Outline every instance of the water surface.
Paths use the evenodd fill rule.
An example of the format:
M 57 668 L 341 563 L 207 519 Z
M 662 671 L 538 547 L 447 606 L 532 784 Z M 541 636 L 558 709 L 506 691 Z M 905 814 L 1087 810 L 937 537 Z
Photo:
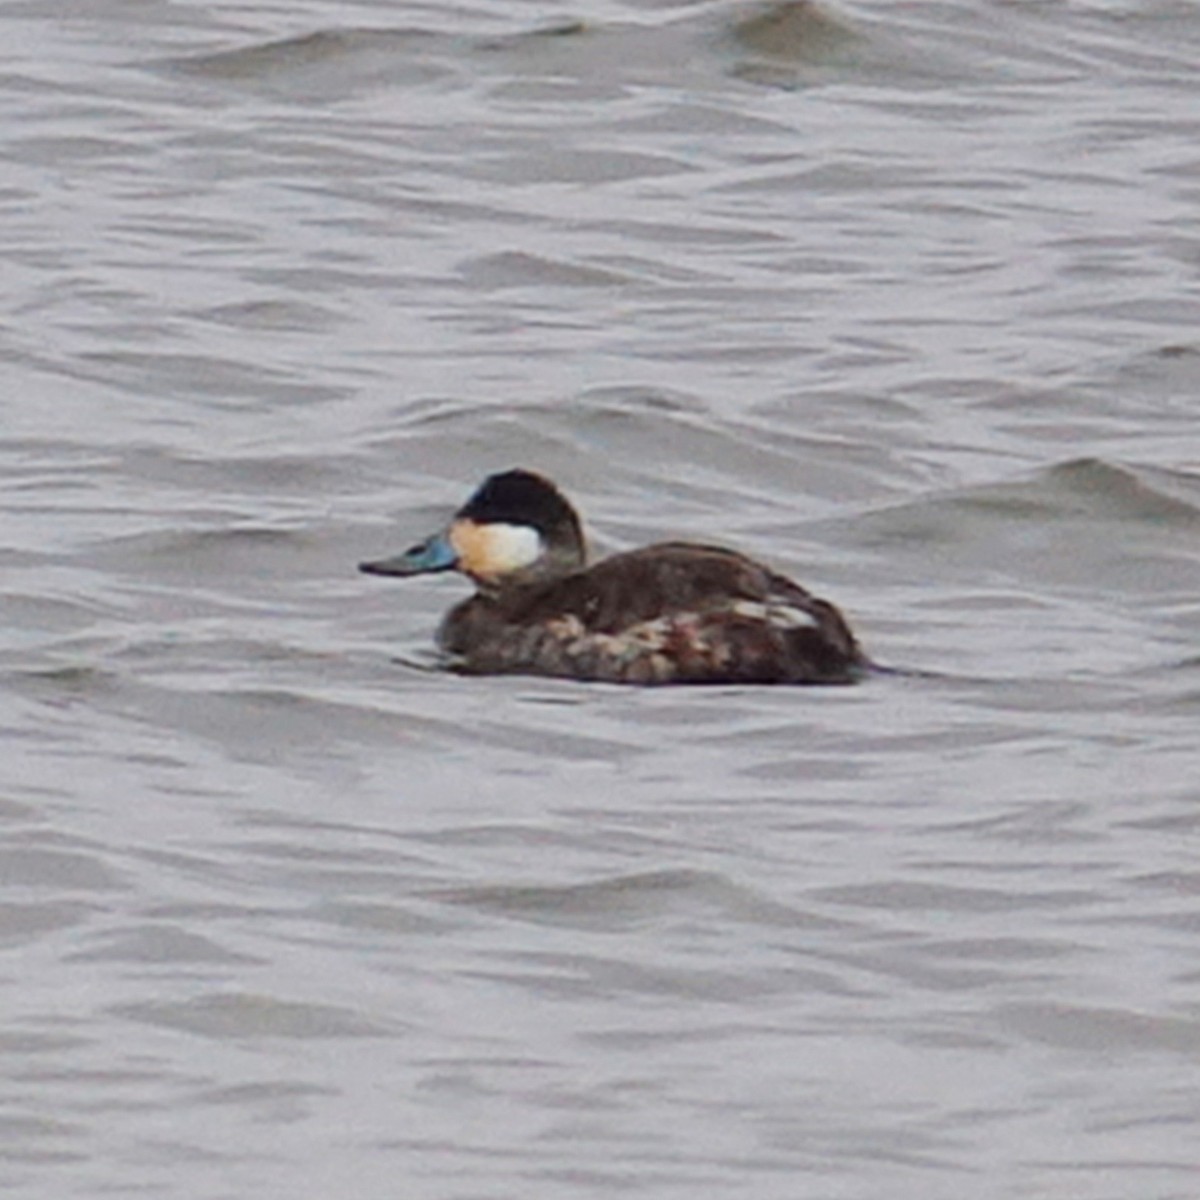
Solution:
M 576 4 L 36 2 L 4 7 L 0 321 L 3 790 L 0 1181 L 11 1196 L 471 1198 L 654 1197 L 1192 1200 L 1197 1163 L 1200 504 L 1198 250 L 1200 13 L 1185 3 L 707 3 L 589 0 Z M 461 679 L 429 668 L 432 628 L 463 588 L 445 577 L 388 586 L 353 569 L 431 530 L 486 472 L 519 464 L 549 472 L 578 500 L 600 552 L 672 536 L 727 541 L 770 561 L 845 607 L 874 657 L 921 672 L 847 689 L 627 689 L 524 679 Z

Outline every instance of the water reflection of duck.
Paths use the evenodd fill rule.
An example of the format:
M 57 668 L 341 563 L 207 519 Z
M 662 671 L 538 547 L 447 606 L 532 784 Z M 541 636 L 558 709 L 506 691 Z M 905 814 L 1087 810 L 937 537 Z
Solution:
M 616 555 L 588 567 L 579 517 L 553 483 L 538 474 L 517 469 L 488 477 L 443 531 L 396 557 L 360 564 L 367 574 L 406 576 L 455 569 L 474 580 L 477 593 L 456 605 L 444 618 L 437 640 L 463 671 L 482 674 L 517 673 L 630 683 L 850 683 L 869 665 L 838 609 L 738 552 L 702 544 L 667 542 Z

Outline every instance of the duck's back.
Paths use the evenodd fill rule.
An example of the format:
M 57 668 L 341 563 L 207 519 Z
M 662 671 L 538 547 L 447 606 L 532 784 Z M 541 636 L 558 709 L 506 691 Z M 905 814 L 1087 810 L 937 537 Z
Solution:
M 439 640 L 466 670 L 481 673 L 527 673 L 591 680 L 639 683 L 847 683 L 861 673 L 865 660 L 843 617 L 832 605 L 741 554 L 721 548 L 683 543 L 666 543 L 611 557 L 590 568 L 544 583 L 510 588 L 495 594 L 480 593 L 451 610 L 443 624 Z

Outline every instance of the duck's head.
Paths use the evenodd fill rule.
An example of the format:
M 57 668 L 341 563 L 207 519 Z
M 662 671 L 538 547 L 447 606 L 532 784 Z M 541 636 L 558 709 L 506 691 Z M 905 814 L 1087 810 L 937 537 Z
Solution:
M 508 585 L 550 579 L 584 567 L 585 549 L 580 521 L 574 509 L 552 482 L 540 475 L 520 468 L 489 476 L 454 517 L 448 527 L 396 557 L 359 564 L 362 571 L 373 574 L 405 576 L 456 569 L 470 577 L 482 588 L 495 590 Z

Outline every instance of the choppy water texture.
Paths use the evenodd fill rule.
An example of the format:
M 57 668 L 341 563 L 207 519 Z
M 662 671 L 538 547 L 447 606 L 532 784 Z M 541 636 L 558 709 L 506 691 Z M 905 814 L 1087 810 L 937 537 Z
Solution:
M 514 4 L 26 0 L 2 7 L 0 241 L 2 672 L 0 1178 L 5 1196 L 556 1200 L 579 1197 L 901 1200 L 1194 1200 L 1200 1163 L 1200 434 L 1200 8 L 1174 0 L 776 4 L 608 0 Z M 691 535 L 747 548 L 844 605 L 876 658 L 932 673 L 838 690 L 634 690 L 517 679 L 459 679 L 426 667 L 433 625 L 462 587 L 446 577 L 388 586 L 353 569 L 424 534 L 486 472 L 520 463 L 552 474 L 578 499 L 602 550 Z

